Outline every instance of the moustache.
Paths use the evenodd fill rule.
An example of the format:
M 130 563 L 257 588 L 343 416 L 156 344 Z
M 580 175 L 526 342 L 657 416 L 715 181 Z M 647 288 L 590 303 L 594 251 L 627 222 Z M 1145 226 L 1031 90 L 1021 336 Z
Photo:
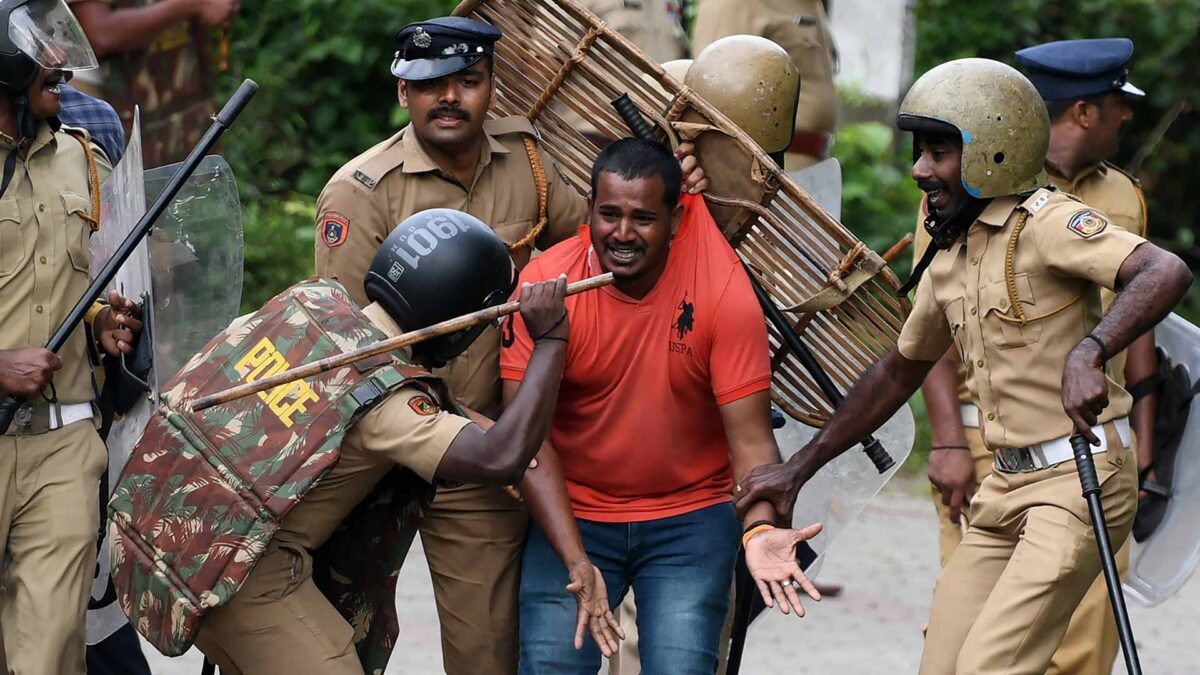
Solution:
M 445 106 L 432 109 L 427 116 L 430 120 L 440 117 L 447 117 L 461 119 L 465 121 L 469 121 L 470 117 L 469 113 L 460 108 Z
M 919 189 L 926 193 L 939 190 L 948 191 L 948 185 L 942 181 L 928 180 L 920 180 L 916 182 Z

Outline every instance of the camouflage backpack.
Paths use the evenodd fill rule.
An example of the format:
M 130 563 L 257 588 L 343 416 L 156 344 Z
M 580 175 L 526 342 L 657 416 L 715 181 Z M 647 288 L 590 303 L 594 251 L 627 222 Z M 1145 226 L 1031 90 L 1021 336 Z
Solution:
M 248 318 L 238 320 L 206 345 L 164 388 L 160 407 L 136 446 L 109 503 L 113 549 L 113 577 L 121 606 L 137 630 L 161 652 L 172 657 L 190 648 L 204 613 L 231 600 L 255 565 L 284 517 L 338 461 L 340 444 L 348 427 L 389 392 L 405 384 L 421 386 L 443 401 L 450 400 L 439 380 L 405 361 L 399 354 L 385 355 L 195 413 L 188 411 L 191 399 L 243 382 L 257 380 L 291 367 L 386 339 L 335 282 L 314 279 L 289 288 Z M 385 662 L 395 638 L 394 596 L 387 593 L 412 540 L 420 507 L 432 497 L 432 488 L 410 472 L 396 470 L 386 477 L 317 554 L 314 575 L 323 591 L 354 626 L 364 662 Z

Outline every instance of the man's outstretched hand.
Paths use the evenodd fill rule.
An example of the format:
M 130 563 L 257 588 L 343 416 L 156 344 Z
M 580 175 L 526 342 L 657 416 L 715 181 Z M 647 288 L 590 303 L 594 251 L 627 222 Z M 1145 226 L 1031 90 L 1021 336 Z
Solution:
M 609 605 L 606 586 L 601 573 L 589 560 L 584 560 L 568 569 L 569 583 L 566 590 L 576 596 L 577 604 L 577 623 L 574 644 L 577 651 L 583 648 L 585 632 L 589 631 L 604 656 L 610 657 L 618 652 L 618 642 L 626 637 L 613 614 Z
M 803 617 L 805 612 L 797 589 L 802 589 L 813 601 L 820 601 L 821 594 L 800 568 L 796 560 L 796 546 L 820 533 L 822 525 L 818 523 L 801 529 L 770 529 L 753 536 L 746 544 L 745 557 L 747 568 L 759 589 L 763 599 L 768 608 L 778 605 L 781 612 L 788 615 L 793 610 L 797 617 Z

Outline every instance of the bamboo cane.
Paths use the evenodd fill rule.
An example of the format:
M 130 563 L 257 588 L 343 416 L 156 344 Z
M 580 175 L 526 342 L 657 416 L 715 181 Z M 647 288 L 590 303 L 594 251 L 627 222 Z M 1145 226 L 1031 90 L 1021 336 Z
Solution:
M 290 369 L 260 380 L 235 386 L 225 390 L 198 398 L 191 405 L 191 412 L 197 412 L 302 379 L 310 377 L 366 359 L 433 338 L 453 333 L 515 313 L 520 309 L 518 300 L 505 303 L 400 335 L 359 349 L 328 357 Z M 568 296 L 604 287 L 613 283 L 613 277 L 610 272 L 569 284 L 566 292 Z

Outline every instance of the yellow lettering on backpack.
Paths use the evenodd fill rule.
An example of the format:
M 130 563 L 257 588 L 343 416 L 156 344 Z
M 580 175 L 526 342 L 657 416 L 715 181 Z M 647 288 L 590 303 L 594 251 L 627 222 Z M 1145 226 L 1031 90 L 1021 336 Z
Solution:
M 298 412 L 305 412 L 309 403 L 317 401 L 319 397 L 308 383 L 302 380 L 280 385 L 270 390 L 257 393 L 259 397 L 287 428 L 291 428 L 294 423 L 292 416 Z M 246 382 L 252 382 L 271 376 L 288 369 L 290 365 L 269 338 L 264 338 L 234 366 Z

